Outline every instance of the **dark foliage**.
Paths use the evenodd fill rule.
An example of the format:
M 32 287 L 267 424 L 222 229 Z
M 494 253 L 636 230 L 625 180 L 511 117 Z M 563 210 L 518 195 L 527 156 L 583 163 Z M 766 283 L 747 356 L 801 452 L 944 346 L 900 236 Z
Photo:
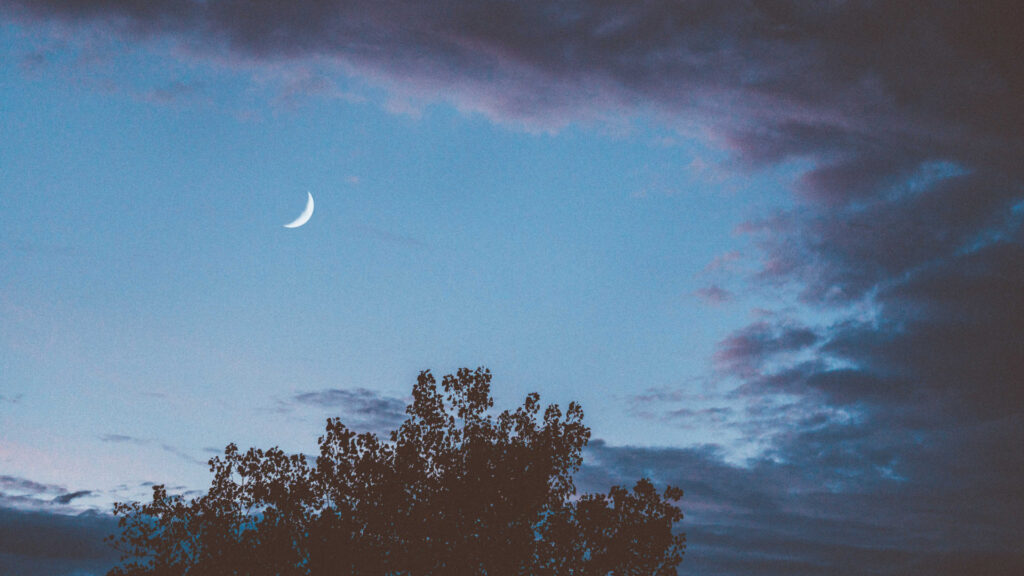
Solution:
M 538 394 L 529 394 L 520 408 L 491 416 L 490 371 L 463 369 L 442 379 L 440 389 L 430 372 L 420 373 L 406 420 L 385 442 L 370 433 L 356 434 L 335 418 L 328 420 L 314 467 L 301 455 L 289 455 L 276 448 L 241 452 L 232 444 L 209 464 L 214 477 L 209 492 L 188 502 L 155 486 L 152 502 L 117 504 L 121 533 L 110 540 L 123 553 L 122 564 L 109 575 L 455 575 L 673 575 L 684 553 L 684 537 L 671 531 L 683 515 L 675 504 L 683 492 L 672 486 L 659 495 L 650 481 L 641 478 L 631 490 L 614 486 L 608 493 L 576 496 L 573 478 L 590 435 L 580 406 L 572 402 L 564 414 L 556 404 L 541 411 Z

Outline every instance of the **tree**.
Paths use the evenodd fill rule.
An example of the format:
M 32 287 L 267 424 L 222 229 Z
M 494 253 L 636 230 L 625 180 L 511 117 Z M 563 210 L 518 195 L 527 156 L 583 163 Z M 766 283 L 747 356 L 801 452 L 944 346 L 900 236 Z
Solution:
M 541 411 L 538 394 L 529 394 L 520 408 L 491 415 L 490 371 L 462 369 L 443 378 L 440 391 L 430 371 L 419 374 L 405 422 L 384 441 L 371 433 L 356 434 L 336 418 L 328 419 L 314 466 L 302 455 L 287 455 L 279 449 L 240 451 L 233 443 L 209 462 L 213 478 L 208 493 L 188 501 L 156 485 L 151 503 L 120 503 L 115 506 L 121 532 L 109 539 L 122 554 L 122 564 L 110 572 L 110 576 L 303 575 L 659 575 L 674 574 L 685 550 L 684 536 L 672 533 L 682 514 L 674 502 L 683 496 L 680 489 L 668 486 L 660 495 L 649 480 L 641 478 L 631 490 L 616 486 L 607 493 L 577 496 L 573 480 L 590 435 L 580 405 L 571 402 L 565 414 L 554 404 Z

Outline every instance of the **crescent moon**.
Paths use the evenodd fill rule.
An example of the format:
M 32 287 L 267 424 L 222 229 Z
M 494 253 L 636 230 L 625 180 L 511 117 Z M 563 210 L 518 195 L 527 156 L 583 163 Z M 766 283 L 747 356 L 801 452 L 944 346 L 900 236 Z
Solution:
M 307 223 L 313 214 L 314 208 L 314 201 L 311 193 L 307 192 L 308 197 L 306 206 L 302 213 L 292 222 L 284 225 L 285 228 L 297 228 Z

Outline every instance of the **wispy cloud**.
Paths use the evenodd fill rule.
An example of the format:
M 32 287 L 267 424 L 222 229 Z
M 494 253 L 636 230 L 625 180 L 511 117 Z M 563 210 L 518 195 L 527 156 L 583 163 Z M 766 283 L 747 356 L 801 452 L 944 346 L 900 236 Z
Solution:
M 72 500 L 86 496 L 91 495 L 93 491 L 85 490 L 81 490 L 79 491 L 71 492 L 64 494 L 58 496 L 53 499 L 54 502 L 60 504 L 69 504 Z
M 697 290 L 695 294 L 703 300 L 711 304 L 723 304 L 732 301 L 734 298 L 734 294 L 728 290 L 727 290 L 716 284 L 714 284 Z
M 41 511 L 49 513 L 68 514 L 81 512 L 83 508 L 76 506 L 70 506 L 74 500 L 88 497 L 94 495 L 94 491 L 90 490 L 69 491 L 66 487 L 59 485 L 42 483 L 22 477 L 7 475 L 0 475 L 0 509 L 9 509 L 33 511 Z
M 0 394 L 0 404 L 17 404 L 21 402 L 24 396 L 24 395 L 19 393 L 15 395 L 10 395 Z
M 720 343 L 714 360 L 728 370 L 744 375 L 754 373 L 762 366 L 778 356 L 807 349 L 817 342 L 818 336 L 812 329 L 798 325 L 775 325 L 765 322 L 758 322 L 736 332 Z
M 127 435 L 119 434 L 106 434 L 100 436 L 100 440 L 107 443 L 111 443 L 132 444 L 137 446 L 154 447 L 173 455 L 187 462 L 203 466 L 207 466 L 207 461 L 197 458 L 188 452 L 167 443 L 151 439 L 139 438 Z
M 61 493 L 65 491 L 63 487 L 35 482 L 28 479 L 6 475 L 0 476 L 0 490 L 7 491 L 13 490 L 31 494 L 41 494 L 49 492 L 56 492 Z
M 341 416 L 346 425 L 356 428 L 362 428 L 379 433 L 385 433 L 398 427 L 406 417 L 405 410 L 407 403 L 405 399 L 387 396 L 365 388 L 343 389 L 333 388 L 299 393 L 278 401 L 276 411 L 287 414 L 298 408 L 315 408 L 322 412 L 329 412 L 333 415 Z

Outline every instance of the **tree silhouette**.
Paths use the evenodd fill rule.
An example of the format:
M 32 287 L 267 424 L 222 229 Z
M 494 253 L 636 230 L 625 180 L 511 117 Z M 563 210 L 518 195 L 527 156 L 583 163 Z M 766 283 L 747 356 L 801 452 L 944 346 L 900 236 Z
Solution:
M 573 480 L 590 435 L 580 405 L 571 402 L 565 414 L 554 404 L 542 411 L 537 393 L 529 394 L 520 408 L 491 416 L 490 373 L 484 369 L 462 369 L 443 378 L 440 391 L 429 371 L 419 374 L 405 422 L 384 442 L 371 433 L 356 434 L 336 418 L 328 419 L 314 466 L 303 455 L 288 455 L 277 448 L 240 452 L 233 443 L 209 462 L 213 479 L 208 493 L 188 501 L 156 485 L 151 503 L 120 503 L 115 506 L 121 532 L 109 539 L 122 554 L 122 564 L 110 571 L 110 576 L 173 575 L 490 575 L 674 575 L 685 548 L 684 537 L 671 531 L 682 514 L 674 502 L 683 496 L 680 488 L 668 487 L 660 495 L 649 480 L 640 479 L 631 490 L 614 486 L 608 493 L 577 496 Z

